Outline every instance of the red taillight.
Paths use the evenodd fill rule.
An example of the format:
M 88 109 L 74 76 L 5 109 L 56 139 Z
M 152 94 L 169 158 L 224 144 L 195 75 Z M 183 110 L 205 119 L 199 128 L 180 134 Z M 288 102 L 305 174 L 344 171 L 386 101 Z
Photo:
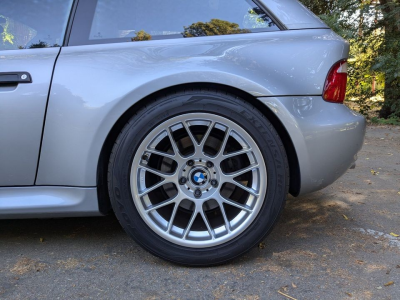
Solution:
M 347 61 L 343 60 L 335 64 L 330 71 L 328 75 L 324 86 L 323 97 L 325 101 L 337 103 L 343 103 L 345 99 L 346 94 L 347 78 Z

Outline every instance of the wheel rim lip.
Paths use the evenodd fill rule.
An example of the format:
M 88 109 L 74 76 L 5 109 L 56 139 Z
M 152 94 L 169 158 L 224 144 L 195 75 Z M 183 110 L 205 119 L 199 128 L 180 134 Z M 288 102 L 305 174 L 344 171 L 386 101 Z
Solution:
M 237 237 L 245 231 L 253 222 L 258 215 L 265 200 L 267 188 L 267 171 L 263 156 L 257 144 L 247 131 L 233 121 L 224 117 L 211 113 L 187 113 L 170 118 L 163 122 L 150 131 L 142 141 L 136 151 L 131 165 L 130 182 L 131 192 L 134 204 L 142 219 L 150 228 L 154 232 L 164 239 L 172 243 L 182 246 L 192 248 L 207 248 L 223 244 Z M 139 165 L 143 153 L 147 151 L 149 146 L 154 140 L 158 136 L 164 131 L 175 125 L 185 121 L 191 120 L 197 120 L 210 121 L 222 124 L 240 134 L 241 136 L 252 149 L 251 154 L 256 155 L 259 165 L 258 172 L 259 195 L 251 212 L 242 223 L 233 230 L 222 236 L 214 239 L 197 241 L 192 239 L 183 239 L 165 231 L 151 218 L 149 213 L 146 212 L 139 193 L 138 184 Z M 195 237 L 197 233 L 203 233 L 198 231 L 190 231 L 188 236 Z M 220 182 L 219 188 L 209 196 L 213 195 L 221 189 L 222 183 Z M 178 193 L 181 193 L 179 186 L 177 185 Z M 232 220 L 228 220 L 231 222 L 239 216 L 237 216 Z M 176 173 L 180 172 L 177 167 Z M 192 159 L 190 155 L 187 159 Z

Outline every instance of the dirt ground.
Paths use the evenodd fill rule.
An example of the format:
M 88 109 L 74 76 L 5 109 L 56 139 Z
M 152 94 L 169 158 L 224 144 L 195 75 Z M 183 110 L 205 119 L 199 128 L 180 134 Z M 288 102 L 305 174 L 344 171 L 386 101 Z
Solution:
M 395 237 L 400 231 L 400 127 L 370 127 L 355 170 L 350 170 L 333 185 L 319 192 L 298 198 L 289 197 L 283 216 L 273 232 L 260 246 L 229 265 L 211 268 L 188 268 L 170 264 L 152 256 L 130 240 L 122 230 L 114 217 L 47 220 L 14 220 L 0 221 L 0 299 L 214 299 L 400 299 L 400 237 Z

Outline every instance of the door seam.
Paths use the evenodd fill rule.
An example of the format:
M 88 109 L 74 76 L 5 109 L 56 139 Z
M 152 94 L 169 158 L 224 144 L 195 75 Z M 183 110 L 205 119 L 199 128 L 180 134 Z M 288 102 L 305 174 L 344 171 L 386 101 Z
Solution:
M 46 123 L 47 113 L 49 102 L 51 91 L 54 75 L 57 62 L 59 57 L 61 53 L 62 48 L 61 46 L 57 55 L 54 63 L 48 92 L 47 98 L 44 115 L 42 128 L 42 132 L 40 142 L 39 150 L 38 155 L 37 164 L 34 182 L 34 185 L 36 185 L 38 174 L 41 156 L 41 154 L 43 142 L 45 127 Z

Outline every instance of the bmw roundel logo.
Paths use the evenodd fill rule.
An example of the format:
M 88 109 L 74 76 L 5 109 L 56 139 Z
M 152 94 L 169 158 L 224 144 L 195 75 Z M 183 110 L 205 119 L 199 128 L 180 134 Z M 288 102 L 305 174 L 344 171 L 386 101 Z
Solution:
M 194 174 L 194 180 L 195 182 L 200 184 L 204 181 L 205 177 L 203 173 L 199 172 L 198 172 Z
M 193 183 L 197 185 L 202 185 L 206 182 L 207 178 L 206 174 L 200 171 L 198 171 L 194 173 L 192 179 Z

